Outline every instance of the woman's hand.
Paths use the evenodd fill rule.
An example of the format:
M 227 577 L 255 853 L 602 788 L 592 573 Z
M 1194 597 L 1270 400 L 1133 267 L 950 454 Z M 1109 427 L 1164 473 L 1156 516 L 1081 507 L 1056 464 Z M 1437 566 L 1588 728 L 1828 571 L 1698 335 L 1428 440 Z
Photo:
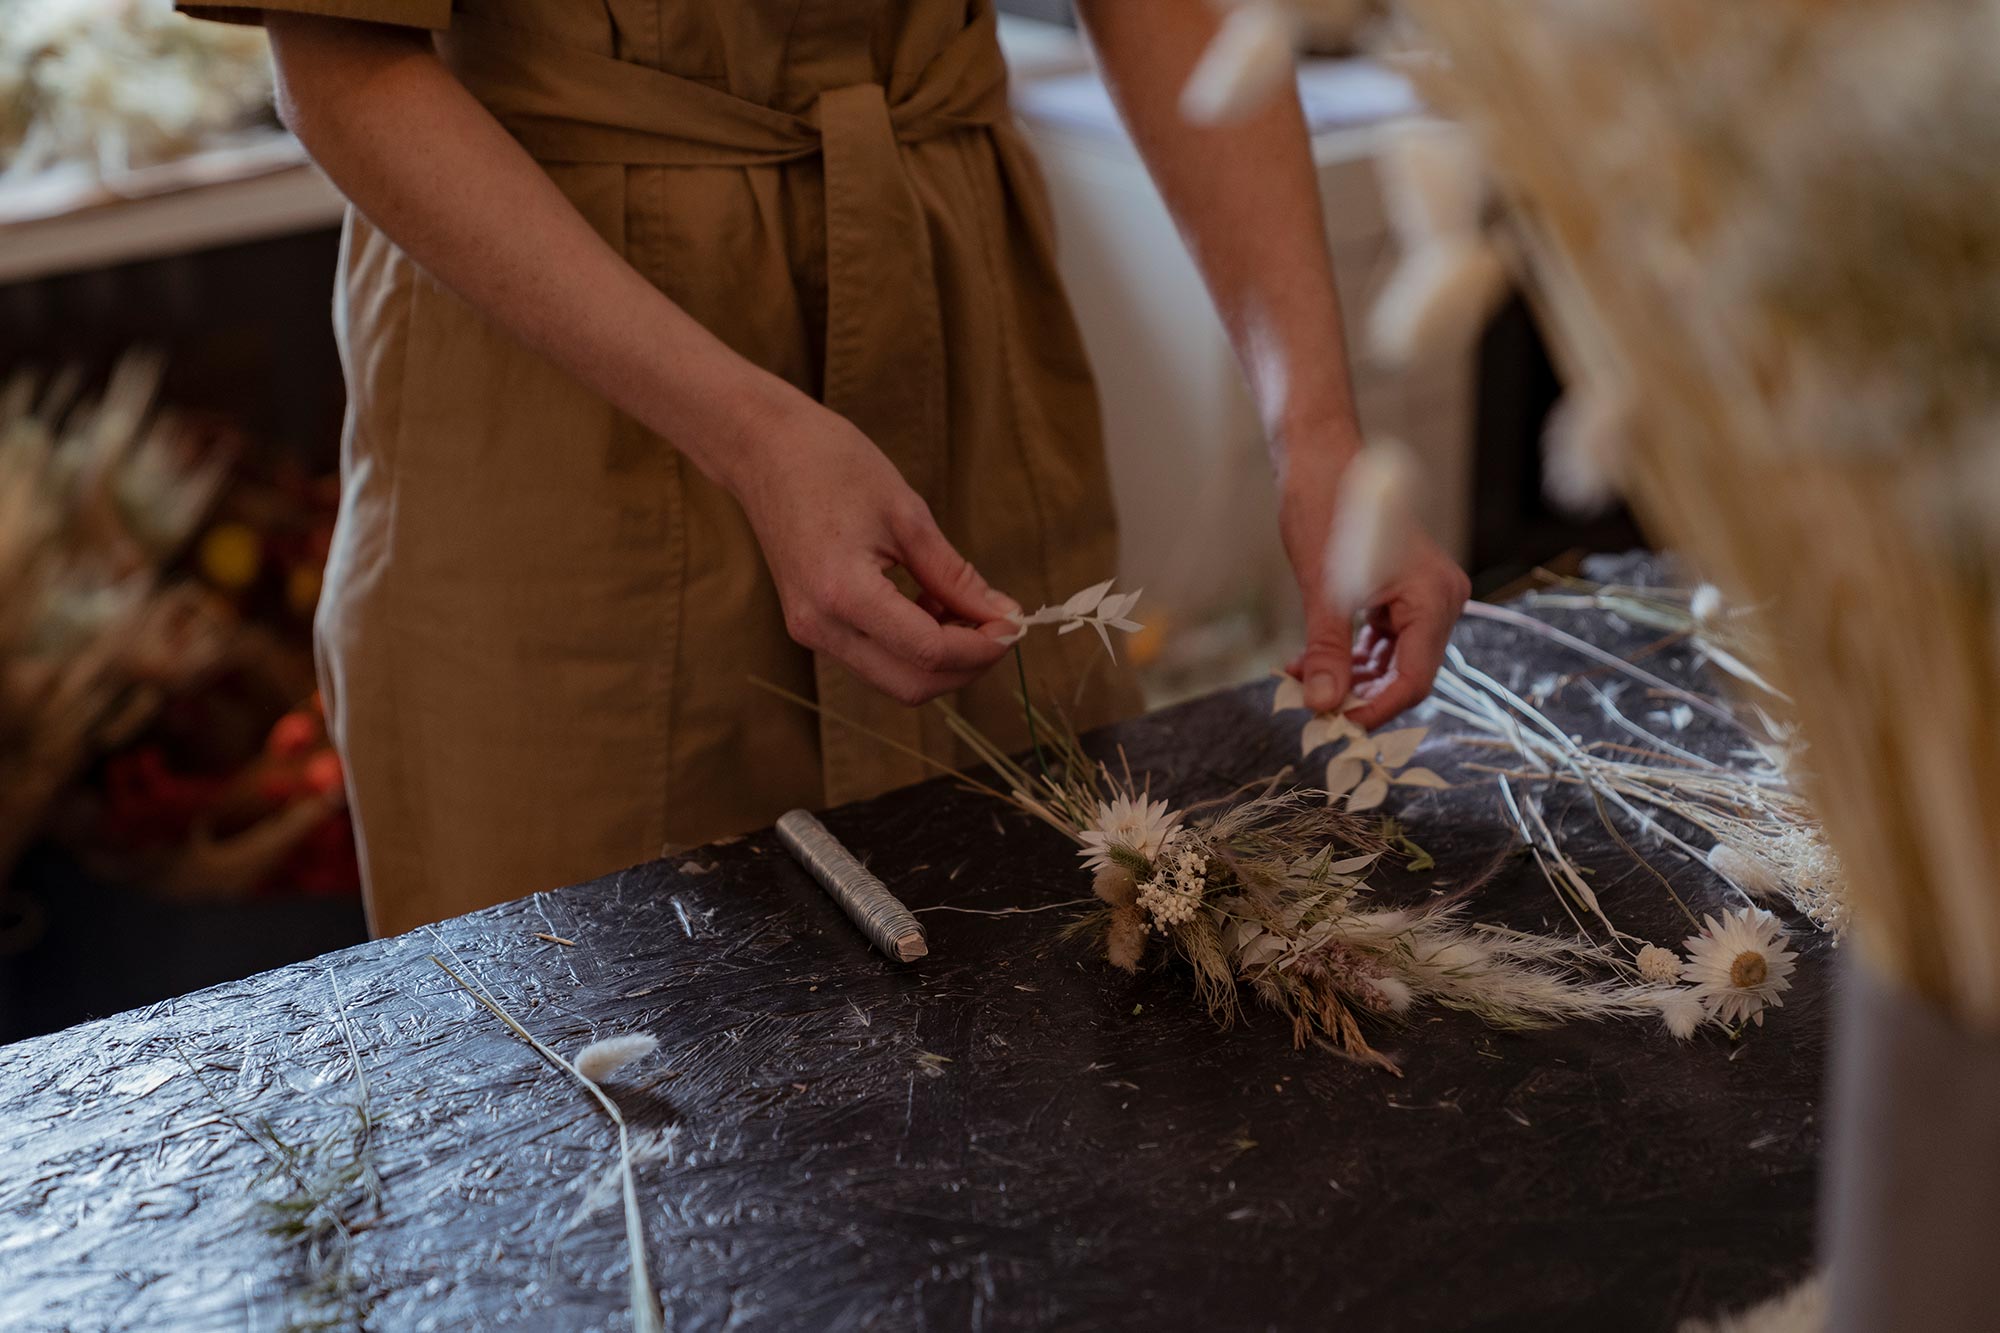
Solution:
M 803 646 L 827 653 L 900 702 L 913 706 L 969 683 L 1004 655 L 1018 603 L 993 589 L 941 533 L 927 505 L 877 447 L 845 418 L 799 394 L 756 427 L 757 436 L 724 478 L 749 517 L 779 592 L 789 634 Z M 900 565 L 923 592 L 921 604 L 903 595 L 888 575 Z
M 1346 614 L 1333 608 L 1324 592 L 1325 554 L 1338 499 L 1340 479 L 1351 454 L 1301 451 L 1286 464 L 1280 515 L 1282 536 L 1301 589 L 1306 619 L 1306 646 L 1287 669 L 1304 683 L 1307 706 L 1318 712 L 1334 711 L 1352 696 L 1356 702 L 1347 715 L 1363 729 L 1373 729 L 1422 700 L 1429 692 L 1471 584 L 1462 570 L 1433 542 L 1419 534 L 1411 538 L 1408 556 L 1397 574 L 1369 596 L 1358 635 Z

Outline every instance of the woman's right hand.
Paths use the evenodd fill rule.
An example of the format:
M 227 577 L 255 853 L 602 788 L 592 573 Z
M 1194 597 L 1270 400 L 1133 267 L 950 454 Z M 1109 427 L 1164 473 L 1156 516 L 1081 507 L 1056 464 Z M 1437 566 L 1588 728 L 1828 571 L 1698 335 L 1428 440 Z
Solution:
M 801 394 L 750 428 L 751 441 L 723 479 L 747 513 L 779 592 L 788 632 L 802 646 L 829 654 L 897 701 L 912 706 L 965 686 L 1005 655 L 1017 602 L 994 590 L 944 537 L 928 507 L 883 453 L 848 420 Z M 888 576 L 896 566 L 905 569 L 924 594 L 920 603 L 904 595 Z

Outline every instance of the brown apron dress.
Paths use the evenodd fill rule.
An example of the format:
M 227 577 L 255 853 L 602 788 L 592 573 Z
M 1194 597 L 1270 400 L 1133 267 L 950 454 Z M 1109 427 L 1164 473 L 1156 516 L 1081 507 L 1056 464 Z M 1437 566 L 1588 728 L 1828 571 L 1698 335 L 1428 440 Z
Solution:
M 934 772 L 889 746 L 756 689 L 761 676 L 947 761 L 961 758 L 934 711 L 904 709 L 786 637 L 777 593 L 741 509 L 671 448 L 474 312 L 349 210 L 334 309 L 349 391 L 341 509 L 317 624 L 322 684 L 350 781 L 374 931 L 389 934 L 767 823 L 785 809 L 854 800 Z M 464 0 L 283 0 L 271 6 L 435 28 L 446 63 L 542 165 L 597 231 L 653 283 L 738 352 L 818 397 L 866 431 L 931 505 L 946 535 L 995 586 L 1032 608 L 1113 573 L 1116 538 L 1091 376 L 1056 276 L 1043 186 L 1009 117 L 991 0 Z M 1082 728 L 1132 710 L 1137 692 L 1088 632 L 1026 642 L 1030 678 Z M 1025 744 L 1013 670 L 1006 663 L 960 694 L 956 705 L 998 740 Z

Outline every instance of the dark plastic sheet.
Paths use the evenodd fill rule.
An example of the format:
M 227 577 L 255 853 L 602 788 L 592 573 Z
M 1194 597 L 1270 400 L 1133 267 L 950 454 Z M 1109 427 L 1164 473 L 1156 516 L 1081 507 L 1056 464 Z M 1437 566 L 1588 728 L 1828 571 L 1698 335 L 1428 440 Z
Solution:
M 1403 1080 L 1290 1045 L 1288 1027 L 1267 1014 L 1217 1032 L 1171 970 L 1126 978 L 1057 934 L 1069 911 L 994 917 L 925 911 L 933 955 L 911 968 L 879 957 L 767 833 L 633 870 L 0 1050 L 0 1328 L 266 1329 L 298 1313 L 293 1250 L 263 1231 L 261 1159 L 188 1072 L 183 1054 L 236 1114 L 304 1142 L 339 1122 L 351 1084 L 342 1012 L 371 1082 L 384 1212 L 356 1241 L 355 1267 L 378 1329 L 627 1328 L 624 1239 L 616 1199 L 570 1227 L 587 1189 L 614 1160 L 603 1116 L 426 961 L 447 944 L 544 1041 L 570 1052 L 593 1037 L 644 1029 L 663 1045 L 613 1086 L 645 1145 L 640 1184 L 654 1271 L 672 1327 L 688 1329 L 1034 1328 L 1657 1329 L 1772 1293 L 1809 1265 L 1829 946 L 1794 922 L 1805 956 L 1786 1004 L 1736 1047 L 1714 1033 L 1681 1047 L 1654 1026 L 1585 1026 L 1515 1035 L 1435 1012 L 1375 1039 L 1404 1062 Z M 1089 891 L 1066 842 L 1025 818 L 941 781 L 827 814 L 824 821 L 912 905 L 991 908 L 1061 902 Z M 1294 760 L 1298 716 L 1269 719 L 1267 682 L 1148 716 L 1099 737 L 1178 800 L 1213 795 Z M 1482 873 L 1511 842 L 1489 780 L 1454 771 L 1473 752 L 1432 735 L 1421 760 L 1466 784 L 1450 793 L 1399 789 L 1391 803 L 1438 868 L 1389 877 L 1414 895 Z M 1620 924 L 1674 946 L 1687 931 L 1656 883 L 1594 829 L 1589 809 L 1558 795 L 1549 810 Z M 1475 664 L 1521 682 L 1587 666 L 1516 629 L 1469 622 L 1458 639 Z M 1515 856 L 1480 895 L 1479 918 L 1554 929 L 1565 918 L 1530 862 Z M 1627 651 L 1657 636 L 1595 614 L 1551 617 L 1609 647 Z M 1705 871 L 1654 857 L 1698 908 L 1724 901 Z M 1675 739 L 1720 757 L 1727 747 L 1698 720 Z M 1587 700 L 1559 719 L 1586 736 L 1606 728 Z M 1693 680 L 1685 651 L 1647 659 L 1672 679 Z

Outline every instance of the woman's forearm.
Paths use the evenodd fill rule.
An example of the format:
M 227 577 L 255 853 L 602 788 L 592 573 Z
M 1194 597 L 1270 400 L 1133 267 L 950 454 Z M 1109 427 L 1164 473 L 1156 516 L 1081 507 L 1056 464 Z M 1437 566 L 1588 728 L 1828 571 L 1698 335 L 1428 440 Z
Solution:
M 367 218 L 440 282 L 486 316 L 674 444 L 711 476 L 733 487 L 763 423 L 806 401 L 793 387 L 734 353 L 649 283 L 602 239 L 538 166 L 440 62 L 425 34 L 346 21 L 272 13 L 268 20 L 278 74 L 281 115 L 325 172 Z
M 1308 135 L 1295 93 L 1287 90 L 1249 119 L 1218 127 L 1189 125 L 1179 114 L 1180 91 L 1219 22 L 1208 0 L 1078 0 L 1078 14 L 1094 41 L 1105 80 L 1202 273 L 1244 367 L 1273 447 L 1349 453 L 1357 442 L 1337 297 Z

